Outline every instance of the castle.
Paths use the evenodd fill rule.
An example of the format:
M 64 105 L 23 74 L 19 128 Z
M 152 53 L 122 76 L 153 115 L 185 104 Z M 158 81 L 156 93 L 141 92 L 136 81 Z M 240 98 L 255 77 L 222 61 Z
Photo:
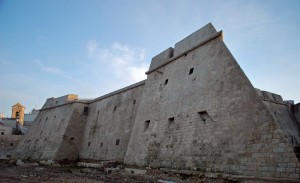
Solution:
M 297 158 L 300 140 L 299 132 L 300 118 L 300 104 L 295 105 L 282 99 L 279 95 L 254 88 L 224 43 L 222 31 L 217 32 L 211 23 L 207 25 L 175 44 L 174 48 L 169 48 L 153 58 L 145 80 L 92 100 L 80 100 L 77 96 L 72 94 L 57 98 L 48 98 L 28 132 L 19 144 L 14 154 L 19 159 L 45 161 L 75 160 L 80 162 L 119 161 L 129 165 L 158 167 L 181 170 L 190 170 L 206 172 L 248 176 L 271 177 L 289 179 L 300 179 L 300 164 Z

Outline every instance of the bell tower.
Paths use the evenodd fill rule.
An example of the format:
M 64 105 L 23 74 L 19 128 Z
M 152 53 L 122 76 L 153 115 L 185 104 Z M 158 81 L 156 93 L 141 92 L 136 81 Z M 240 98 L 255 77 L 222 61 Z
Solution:
M 12 118 L 14 118 L 18 119 L 18 121 L 22 126 L 24 122 L 24 115 L 25 107 L 18 102 L 18 103 L 12 106 Z

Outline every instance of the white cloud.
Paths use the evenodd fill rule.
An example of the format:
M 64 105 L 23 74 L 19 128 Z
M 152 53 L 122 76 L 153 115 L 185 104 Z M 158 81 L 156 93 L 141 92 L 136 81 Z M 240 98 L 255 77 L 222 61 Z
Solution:
M 64 73 L 60 68 L 52 66 L 45 66 L 42 62 L 38 60 L 34 60 L 34 61 L 41 69 L 41 70 L 45 71 L 49 73 L 61 75 L 64 75 Z
M 104 67 L 113 68 L 115 76 L 122 80 L 125 80 L 129 82 L 137 82 L 142 80 L 146 78 L 145 72 L 147 71 L 147 65 L 145 61 L 145 50 L 138 48 L 133 48 L 129 46 L 119 43 L 115 43 L 107 48 L 103 48 L 99 46 L 99 43 L 94 40 L 91 41 L 86 45 L 88 56 L 91 58 L 100 66 Z
M 135 81 L 140 81 L 144 79 L 146 79 L 145 72 L 147 71 L 146 67 L 136 67 L 132 66 L 132 67 L 127 68 L 128 71 L 132 80 Z

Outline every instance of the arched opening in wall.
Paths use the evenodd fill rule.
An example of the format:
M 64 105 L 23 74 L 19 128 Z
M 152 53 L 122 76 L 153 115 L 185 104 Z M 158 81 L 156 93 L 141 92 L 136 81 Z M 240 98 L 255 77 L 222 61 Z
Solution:
M 120 140 L 118 138 L 116 141 L 116 145 L 119 145 L 120 144 Z
M 13 143 L 10 143 L 10 146 L 13 146 Z
M 168 119 L 168 127 L 169 127 L 174 124 L 175 119 L 176 118 L 172 117 Z
M 88 142 L 88 148 L 91 144 L 91 141 Z
M 167 85 L 168 83 L 168 79 L 166 79 L 164 83 L 164 85 Z
M 195 68 L 190 68 L 189 72 L 189 76 L 190 75 L 193 73 L 194 69 Z
M 101 142 L 100 147 L 103 147 L 103 142 Z
M 144 132 L 148 129 L 150 124 L 150 120 L 146 120 L 144 124 Z

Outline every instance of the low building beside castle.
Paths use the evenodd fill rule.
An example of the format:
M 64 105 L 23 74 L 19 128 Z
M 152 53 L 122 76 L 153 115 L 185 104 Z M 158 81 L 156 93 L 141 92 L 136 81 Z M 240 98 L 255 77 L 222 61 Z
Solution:
M 12 113 L 11 118 L 6 118 L 4 117 L 0 119 L 0 128 L 1 128 L 3 133 L 0 134 L 4 135 L 2 134 L 25 134 L 38 114 L 39 112 L 39 110 L 33 109 L 30 113 L 26 114 L 25 111 L 25 106 L 19 103 L 16 104 L 12 106 Z
M 16 158 L 41 161 L 46 160 L 58 161 L 67 159 L 82 162 L 117 161 L 130 165 L 143 167 L 147 166 L 180 170 L 191 170 L 212 173 L 264 177 L 268 178 L 299 179 L 300 173 L 299 152 L 300 134 L 299 130 L 300 122 L 300 107 L 284 100 L 280 95 L 254 88 L 224 43 L 222 31 L 217 32 L 212 24 L 208 24 L 194 33 L 164 51 L 153 58 L 145 80 L 92 100 L 81 100 L 74 94 L 48 99 L 35 119 L 32 126 L 19 144 L 15 152 Z
M 0 159 L 7 159 L 11 158 L 12 153 L 15 149 L 19 142 L 27 131 L 38 114 L 39 111 L 34 109 L 29 114 L 25 114 L 25 107 L 19 103 L 18 103 L 12 106 L 12 113 L 11 118 L 6 118 L 4 117 L 0 119 Z

